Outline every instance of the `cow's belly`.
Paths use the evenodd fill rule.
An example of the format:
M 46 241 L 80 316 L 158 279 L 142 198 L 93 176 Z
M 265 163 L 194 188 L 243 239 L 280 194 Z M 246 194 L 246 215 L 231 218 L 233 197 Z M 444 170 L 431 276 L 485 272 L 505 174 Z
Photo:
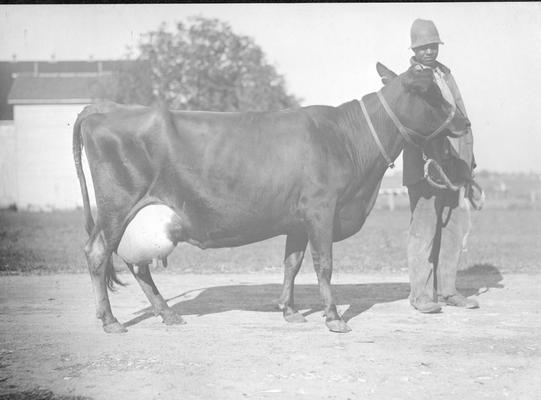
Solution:
M 211 230 L 199 229 L 196 235 L 194 232 L 185 233 L 182 240 L 202 249 L 233 247 L 237 247 L 259 242 L 263 241 L 276 236 L 287 234 L 290 230 L 295 230 L 299 225 L 303 226 L 299 222 L 286 220 L 272 221 L 265 219 L 259 220 L 255 219 L 243 224 L 237 224 L 232 227 L 225 227 L 221 230 Z M 190 227 L 198 226 L 190 220 Z
M 149 205 L 140 210 L 127 226 L 117 249 L 117 254 L 126 262 L 137 265 L 148 264 L 154 259 L 164 259 L 172 252 L 177 242 L 174 237 L 173 232 L 180 229 L 180 218 L 176 215 L 172 209 L 164 205 Z

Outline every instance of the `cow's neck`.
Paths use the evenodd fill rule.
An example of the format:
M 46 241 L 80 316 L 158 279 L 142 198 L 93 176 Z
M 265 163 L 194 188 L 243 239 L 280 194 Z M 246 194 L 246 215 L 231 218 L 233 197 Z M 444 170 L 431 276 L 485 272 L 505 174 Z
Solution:
M 342 125 L 348 132 L 357 156 L 358 165 L 360 174 L 364 175 L 370 171 L 378 171 L 382 175 L 388 167 L 388 163 L 385 160 L 370 130 L 358 100 L 343 104 L 340 108 L 342 111 Z M 390 158 L 394 161 L 398 156 L 403 148 L 403 140 L 395 126 L 386 113 L 375 92 L 362 97 L 370 119 L 380 140 L 383 147 Z
M 370 131 L 359 101 L 355 100 L 344 104 L 339 107 L 342 111 L 340 122 L 343 129 L 348 132 L 354 155 L 356 179 L 351 193 L 354 205 L 349 205 L 350 210 L 357 210 L 353 213 L 360 219 L 360 227 L 375 203 L 382 179 L 388 167 L 388 163 L 382 155 L 374 138 Z M 369 117 L 388 156 L 394 161 L 398 156 L 403 148 L 403 140 L 393 123 L 386 114 L 375 93 L 363 97 Z

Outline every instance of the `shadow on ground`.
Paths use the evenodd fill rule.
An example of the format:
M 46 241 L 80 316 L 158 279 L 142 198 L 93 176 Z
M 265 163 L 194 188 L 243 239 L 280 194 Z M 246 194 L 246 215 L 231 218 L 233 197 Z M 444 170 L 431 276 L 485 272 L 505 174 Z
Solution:
M 93 400 L 89 397 L 81 396 L 59 395 L 55 394 L 49 390 L 37 388 L 25 391 L 9 392 L 4 394 L 0 394 L 0 400 Z
M 278 312 L 277 300 L 281 292 L 281 284 L 269 284 L 245 285 L 241 284 L 203 288 L 180 294 L 167 300 L 174 311 L 182 315 L 203 315 L 238 310 L 264 312 Z M 406 299 L 409 294 L 409 282 L 386 282 L 384 283 L 369 283 L 332 285 L 337 305 L 350 305 L 342 317 L 348 321 L 377 304 Z M 461 293 L 467 296 L 482 294 L 491 288 L 503 288 L 499 282 L 504 278 L 496 267 L 486 264 L 478 264 L 464 271 L 460 271 L 457 278 L 457 286 Z M 295 302 L 298 309 L 307 311 L 303 312 L 304 316 L 323 310 L 318 284 L 297 284 L 295 288 Z M 136 324 L 152 316 L 152 311 L 149 307 L 137 312 L 138 316 L 123 324 L 128 327 Z M 171 305 L 173 301 L 196 294 L 194 298 L 180 301 Z
M 466 296 L 479 295 L 486 292 L 492 288 L 500 289 L 504 287 L 500 282 L 504 279 L 498 268 L 490 264 L 477 264 L 464 271 L 459 271 L 457 278 L 457 287 L 460 292 Z

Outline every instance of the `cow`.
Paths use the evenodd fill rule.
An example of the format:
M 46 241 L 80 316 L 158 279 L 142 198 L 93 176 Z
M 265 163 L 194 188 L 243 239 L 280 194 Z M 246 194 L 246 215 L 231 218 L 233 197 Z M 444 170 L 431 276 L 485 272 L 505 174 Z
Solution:
M 305 320 L 295 307 L 293 294 L 294 280 L 309 244 L 324 306 L 325 324 L 331 332 L 349 332 L 350 328 L 337 311 L 331 288 L 333 242 L 348 238 L 360 230 L 375 202 L 384 173 L 400 153 L 406 139 L 422 145 L 441 132 L 464 133 L 468 123 L 466 118 L 445 101 L 433 79 L 432 72 L 409 70 L 398 76 L 378 62 L 377 70 L 385 84 L 380 91 L 337 106 L 311 106 L 272 112 L 230 112 L 172 111 L 163 106 L 131 106 L 105 102 L 87 106 L 78 116 L 73 129 L 73 152 L 84 205 L 85 227 L 89 237 L 84 249 L 96 299 L 97 317 L 102 320 L 104 332 L 125 332 L 125 327 L 113 316 L 107 290 L 119 282 L 112 263 L 112 254 L 116 252 L 125 261 L 151 303 L 155 314 L 160 315 L 166 324 L 183 324 L 183 319 L 168 306 L 153 282 L 148 265 L 154 259 L 164 260 L 178 243 L 185 242 L 203 249 L 241 246 L 286 234 L 283 289 L 279 302 L 286 322 L 297 322 Z M 92 216 L 86 182 L 81 162 L 83 147 L 87 156 L 96 198 L 96 222 Z

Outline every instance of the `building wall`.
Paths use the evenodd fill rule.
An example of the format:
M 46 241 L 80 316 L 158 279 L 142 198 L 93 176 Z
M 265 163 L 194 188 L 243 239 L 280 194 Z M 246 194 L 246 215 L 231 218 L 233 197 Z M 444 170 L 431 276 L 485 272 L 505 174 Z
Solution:
M 16 166 L 15 143 L 15 129 L 13 121 L 0 121 L 0 208 L 4 208 L 14 204 L 16 204 L 16 192 L 17 188 L 16 181 Z
M 21 209 L 42 210 L 67 209 L 82 206 L 82 200 L 78 181 L 75 170 L 72 149 L 72 127 L 79 112 L 83 109 L 85 105 L 52 105 L 14 105 L 14 113 L 16 158 L 17 206 Z M 90 173 L 86 167 L 87 184 L 91 185 Z M 90 186 L 90 196 L 93 202 L 94 194 Z

